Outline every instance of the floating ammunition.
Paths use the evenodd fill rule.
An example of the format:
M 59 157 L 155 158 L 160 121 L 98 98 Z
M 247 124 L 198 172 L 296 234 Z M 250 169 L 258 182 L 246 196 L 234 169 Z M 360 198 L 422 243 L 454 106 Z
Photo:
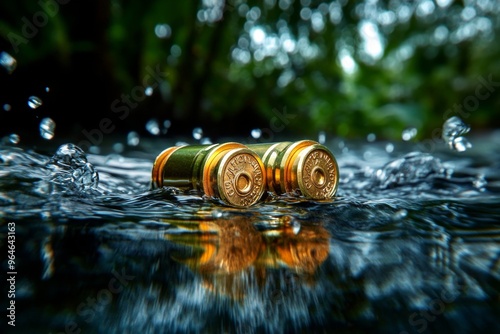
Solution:
M 314 141 L 306 140 L 294 142 L 283 142 L 267 144 L 252 144 L 247 146 L 261 157 L 265 167 L 267 190 L 279 195 L 287 193 L 298 193 L 307 198 L 319 200 L 330 199 L 335 195 L 338 184 L 338 165 L 334 156 L 326 147 Z
M 247 207 L 256 203 L 262 196 L 265 191 L 264 167 L 259 156 L 242 144 L 230 142 L 222 144 L 177 146 L 168 148 L 158 155 L 154 163 L 152 171 L 152 188 L 158 188 L 164 186 L 172 186 L 184 191 L 193 189 L 200 190 L 208 196 L 220 198 L 223 202 L 236 207 Z

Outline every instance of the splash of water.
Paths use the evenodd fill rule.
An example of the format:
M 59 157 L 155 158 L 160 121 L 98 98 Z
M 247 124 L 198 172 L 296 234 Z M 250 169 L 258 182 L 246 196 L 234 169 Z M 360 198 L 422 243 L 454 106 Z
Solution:
M 411 152 L 400 158 L 390 162 L 385 165 L 374 174 L 376 186 L 377 185 L 382 188 L 390 188 L 419 182 L 429 177 L 441 176 L 445 176 L 445 169 L 441 164 L 440 160 L 427 153 Z
M 97 172 L 92 164 L 87 161 L 87 158 L 83 150 L 74 144 L 65 144 L 60 146 L 48 163 L 47 168 L 52 171 L 50 181 L 53 186 L 55 191 L 66 192 L 84 192 L 96 189 L 98 185 L 99 177 Z
M 462 152 L 466 150 L 472 146 L 468 140 L 462 136 L 470 131 L 470 127 L 463 122 L 459 117 L 454 116 L 445 121 L 442 131 L 442 136 L 443 140 L 447 143 L 450 149 L 460 152 Z

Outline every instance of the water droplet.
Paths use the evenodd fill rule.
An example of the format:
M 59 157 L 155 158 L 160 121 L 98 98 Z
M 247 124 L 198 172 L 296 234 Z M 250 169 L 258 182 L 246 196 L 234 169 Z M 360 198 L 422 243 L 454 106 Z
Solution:
M 394 150 L 394 145 L 391 143 L 387 143 L 385 147 L 386 152 L 388 153 L 392 153 Z
M 46 86 L 48 87 L 45 87 L 45 90 L 47 93 L 50 92 L 50 87 Z
M 171 125 L 171 121 L 169 120 L 165 120 L 163 123 L 164 128 L 168 129 L 168 127 L 169 129 Z
M 93 154 L 100 154 L 101 150 L 99 146 L 95 146 L 93 145 L 89 147 L 89 152 Z
M 321 144 L 325 144 L 326 140 L 326 133 L 324 131 L 320 131 L 318 134 L 318 142 Z
M 177 141 L 175 144 L 175 146 L 184 146 L 189 145 L 187 142 L 181 141 Z
M 461 137 L 454 138 L 451 144 L 451 148 L 459 152 L 463 152 L 472 147 L 471 143 L 464 137 L 460 136 Z
M 155 35 L 159 38 L 164 38 L 162 39 L 169 38 L 171 35 L 171 31 L 172 33 L 171 27 L 167 24 L 157 24 L 155 27 Z
M 116 143 L 114 144 L 113 144 L 112 148 L 114 152 L 118 153 L 122 153 L 124 150 L 124 145 L 121 143 Z
M 205 137 L 200 140 L 200 144 L 207 145 L 212 144 L 212 141 L 209 139 L 211 138 Z
M 150 119 L 146 124 L 146 130 L 153 135 L 158 135 L 160 134 L 160 130 L 158 122 L 156 119 Z
M 447 143 L 450 149 L 457 151 L 462 152 L 471 147 L 471 144 L 462 136 L 470 131 L 470 127 L 463 122 L 459 117 L 453 116 L 446 121 L 443 126 L 442 132 L 442 136 L 443 140 Z
M 60 146 L 47 165 L 47 167 L 53 172 L 50 179 L 55 191 L 67 192 L 72 191 L 82 192 L 97 188 L 99 178 L 97 173 L 92 164 L 88 162 L 83 150 L 74 144 L 65 144 Z
M 54 133 L 56 124 L 51 118 L 43 118 L 40 123 L 39 128 L 40 133 L 41 137 L 45 139 L 50 140 L 54 137 Z
M 372 159 L 373 155 L 373 152 L 369 150 L 368 150 L 364 152 L 363 155 L 363 159 L 368 161 Z
M 370 142 L 374 142 L 376 139 L 376 135 L 373 133 L 371 133 L 367 135 L 367 141 Z
M 137 146 L 140 142 L 140 138 L 138 133 L 134 131 L 132 131 L 128 133 L 127 138 L 127 144 L 130 146 Z
M 172 46 L 170 50 L 172 56 L 175 57 L 180 57 L 182 53 L 182 51 L 179 45 L 176 44 Z
M 43 102 L 42 101 L 39 97 L 34 96 L 30 96 L 28 99 L 28 106 L 33 109 L 35 109 L 41 106 Z
M 15 70 L 17 66 L 17 62 L 16 59 L 6 52 L 2 51 L 1 53 L 0 51 L 0 66 L 1 66 L 6 69 L 7 73 L 10 74 Z
M 20 136 L 16 134 L 13 134 L 9 135 L 9 142 L 13 144 L 18 144 L 20 141 Z
M 257 128 L 251 130 L 251 134 L 252 138 L 257 139 L 259 139 L 260 138 L 262 134 L 262 130 Z
M 3 107 L 4 111 L 10 111 L 11 109 L 11 105 L 9 104 L 4 104 Z
M 152 96 L 153 92 L 153 88 L 149 86 L 145 88 L 145 95 L 148 96 Z
M 402 131 L 402 137 L 403 141 L 409 141 L 414 138 L 417 134 L 418 133 L 417 129 L 412 127 L 413 128 L 408 128 Z
M 203 130 L 199 127 L 197 127 L 193 129 L 192 134 L 193 138 L 197 140 L 200 140 L 203 136 Z

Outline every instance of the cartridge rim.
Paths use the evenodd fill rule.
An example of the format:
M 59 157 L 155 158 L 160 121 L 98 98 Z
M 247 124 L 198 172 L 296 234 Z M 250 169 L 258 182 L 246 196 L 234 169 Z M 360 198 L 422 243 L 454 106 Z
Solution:
M 236 207 L 248 207 L 254 204 L 261 198 L 265 191 L 266 185 L 264 177 L 265 173 L 264 166 L 259 156 L 248 148 L 239 148 L 227 152 L 221 160 L 217 169 L 217 188 L 219 193 L 219 197 L 226 202 Z
M 281 187 L 281 192 L 286 192 L 290 193 L 296 191 L 298 187 L 302 191 L 300 188 L 299 175 L 297 175 L 297 162 L 303 158 L 303 153 L 302 153 L 305 148 L 310 147 L 318 143 L 314 141 L 308 140 L 303 140 L 294 142 L 286 148 L 281 159 L 279 168 L 281 175 L 280 176 L 279 183 Z
M 296 160 L 296 167 L 292 168 L 296 170 L 298 185 L 302 195 L 310 198 L 319 200 L 330 199 L 335 195 L 338 184 L 338 165 L 334 156 L 327 148 L 320 144 L 315 144 L 304 149 L 300 154 L 300 158 Z

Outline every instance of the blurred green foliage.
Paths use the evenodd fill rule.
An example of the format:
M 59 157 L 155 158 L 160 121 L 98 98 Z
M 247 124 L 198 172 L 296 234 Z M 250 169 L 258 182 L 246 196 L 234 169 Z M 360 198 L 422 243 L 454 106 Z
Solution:
M 95 69 L 107 69 L 97 74 L 109 89 L 109 102 L 141 83 L 149 68 L 160 66 L 168 78 L 134 110 L 127 122 L 131 124 L 153 118 L 186 124 L 194 124 L 223 129 L 232 123 L 239 131 L 268 126 L 278 109 L 294 116 L 285 129 L 290 133 L 314 136 L 320 131 L 344 137 L 363 137 L 374 132 L 378 138 L 400 139 L 403 129 L 416 127 L 420 138 L 430 137 L 434 129 L 441 127 L 445 117 L 458 114 L 447 111 L 457 104 L 463 104 L 469 96 L 475 96 L 481 77 L 500 82 L 500 2 L 492 0 L 459 1 L 445 0 L 423 0 L 413 1 L 391 0 L 378 1 L 248 0 L 155 1 L 121 0 L 75 2 L 60 6 L 59 14 L 52 16 L 33 42 L 20 45 L 21 51 L 14 54 L 21 65 L 51 56 L 64 64 L 77 54 L 97 50 L 101 64 Z M 4 16 L 0 23 L 0 34 L 9 53 L 9 33 L 22 34 L 22 17 L 31 18 L 42 6 L 36 2 L 3 2 L 0 8 Z M 494 91 L 474 107 L 464 121 L 477 130 L 499 126 L 500 93 Z M 94 8 L 89 17 L 76 19 L 84 7 Z M 102 117 L 110 112 L 107 104 L 100 111 Z

